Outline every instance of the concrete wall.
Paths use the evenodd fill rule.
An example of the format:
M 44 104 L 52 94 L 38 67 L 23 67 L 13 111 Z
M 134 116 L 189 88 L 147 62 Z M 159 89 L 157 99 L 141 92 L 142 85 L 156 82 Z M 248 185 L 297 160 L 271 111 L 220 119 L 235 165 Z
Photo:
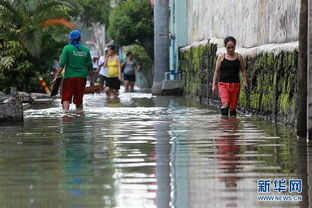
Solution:
M 296 84 L 298 59 L 297 42 L 292 44 L 274 45 L 267 45 L 252 49 L 258 52 L 256 53 L 250 52 L 251 56 L 245 55 L 245 63 L 248 74 L 248 79 L 250 83 L 251 91 L 250 97 L 247 97 L 242 87 L 239 101 L 239 108 L 249 112 L 252 112 L 264 116 L 268 119 L 289 125 L 294 126 L 295 122 L 295 104 L 297 93 L 297 88 Z M 208 42 L 202 42 L 201 44 L 190 47 L 181 48 L 180 61 L 180 66 L 179 70 L 182 74 L 182 85 L 184 93 L 198 96 L 202 103 L 207 103 L 211 101 L 219 103 L 218 95 L 212 93 L 212 82 L 218 48 L 216 44 Z M 239 53 L 244 54 L 243 50 Z
M 251 84 L 251 94 L 248 98 L 242 89 L 239 102 L 240 108 L 263 115 L 275 121 L 278 121 L 290 125 L 295 125 L 295 102 L 297 94 L 296 80 L 298 51 L 299 25 L 300 1 L 288 0 L 187 0 L 188 36 L 188 46 L 181 49 L 179 57 L 180 57 L 179 71 L 182 73 L 182 83 L 185 94 L 197 95 L 202 103 L 206 103 L 209 101 L 219 101 L 218 96 L 211 93 L 212 79 L 217 55 L 225 52 L 223 40 L 226 36 L 234 36 L 237 40 L 236 52 L 242 54 L 246 61 L 246 66 L 249 80 Z
M 215 37 L 221 39 L 229 35 L 234 36 L 238 41 L 238 45 L 244 47 L 252 47 L 270 43 L 275 43 L 290 42 L 298 40 L 299 22 L 299 13 L 300 1 L 292 0 L 188 0 L 188 23 L 189 27 L 188 32 L 189 37 L 187 42 L 191 43 L 202 40 L 207 40 Z
M 177 60 L 178 49 L 182 46 L 188 45 L 187 44 L 188 37 L 187 14 L 187 5 L 186 0 L 172 0 L 170 4 L 170 33 L 174 35 L 174 38 L 171 39 L 170 52 L 170 70 L 172 70 L 176 71 L 176 70 L 178 66 L 178 58 Z
M 176 0 L 171 2 L 175 3 L 175 22 L 174 29 L 176 36 L 176 44 L 177 48 L 187 45 L 188 35 L 187 27 L 188 29 L 187 20 L 187 0 Z

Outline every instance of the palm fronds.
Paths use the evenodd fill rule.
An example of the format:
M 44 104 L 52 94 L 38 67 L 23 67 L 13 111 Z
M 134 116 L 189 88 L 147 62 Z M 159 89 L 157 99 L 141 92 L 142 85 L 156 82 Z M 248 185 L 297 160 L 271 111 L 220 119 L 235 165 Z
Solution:
M 14 22 L 17 26 L 21 26 L 23 23 L 23 17 L 21 12 L 19 12 L 18 8 L 15 7 L 10 1 L 6 0 L 0 0 L 0 18 L 4 20 L 6 22 Z
M 75 25 L 64 18 L 65 14 L 71 9 L 75 9 L 77 5 L 76 5 L 70 0 L 4 0 L 0 0 L 0 31 L 4 31 L 1 35 L 5 35 L 7 40 L 17 40 L 24 44 L 30 54 L 34 57 L 38 57 L 40 54 L 40 49 L 42 33 L 42 29 L 48 26 L 57 25 L 61 25 L 71 29 L 75 29 Z
M 41 37 L 42 37 L 41 31 L 34 29 L 35 30 L 25 32 L 24 35 L 25 44 L 27 48 L 30 53 L 31 54 L 35 57 L 39 57 L 41 52 L 41 47 L 42 41 Z
M 15 62 L 15 56 L 4 56 L 6 57 L 2 57 L 0 61 L 0 68 L 9 69 L 11 69 Z
M 70 2 L 57 0 L 48 0 L 50 1 L 42 0 L 37 0 L 35 6 L 33 6 L 33 10 L 30 13 L 30 15 L 35 16 L 46 17 L 48 14 L 48 19 L 49 17 L 49 16 L 54 15 L 54 17 L 57 17 L 64 16 L 64 12 L 63 14 L 60 14 L 61 10 L 67 9 L 72 10 L 78 10 L 78 8 L 76 4 Z

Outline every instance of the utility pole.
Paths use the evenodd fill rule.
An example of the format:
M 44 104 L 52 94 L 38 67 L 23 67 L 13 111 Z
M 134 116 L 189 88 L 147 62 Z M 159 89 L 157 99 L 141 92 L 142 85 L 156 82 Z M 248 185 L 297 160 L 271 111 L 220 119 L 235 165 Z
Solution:
M 154 57 L 155 69 L 154 73 L 152 90 L 152 94 L 157 95 L 162 95 L 162 82 L 164 79 L 164 73 L 169 71 L 169 0 L 154 0 L 154 52 L 155 56 Z
M 308 128 L 308 138 L 311 142 L 312 140 L 312 5 L 310 2 L 312 1 L 308 2 L 308 110 L 307 108 L 308 112 L 307 120 L 308 124 L 307 126 Z M 311 201 L 312 203 L 312 198 Z
M 300 11 L 299 37 L 299 52 L 297 78 L 297 84 L 298 88 L 297 97 L 297 135 L 300 137 L 307 137 L 307 114 L 308 116 L 307 107 L 307 96 L 308 98 L 307 89 L 308 84 L 307 61 L 307 39 L 308 31 L 307 27 L 308 23 L 308 0 L 301 0 Z

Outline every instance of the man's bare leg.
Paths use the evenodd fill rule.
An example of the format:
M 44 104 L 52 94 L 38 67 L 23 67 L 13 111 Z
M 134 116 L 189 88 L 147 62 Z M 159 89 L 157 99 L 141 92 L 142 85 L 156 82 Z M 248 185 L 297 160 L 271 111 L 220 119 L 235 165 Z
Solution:
M 63 105 L 62 103 L 63 109 L 64 111 L 68 111 L 69 110 L 70 102 L 68 101 L 63 101 Z
M 129 83 L 130 87 L 130 92 L 134 92 L 134 88 L 135 82 L 131 82 Z
M 119 91 L 118 90 L 114 90 L 113 92 L 115 100 L 117 97 L 118 99 Z
M 125 88 L 125 92 L 129 92 L 129 81 L 127 80 L 124 81 Z
M 110 97 L 111 93 L 111 91 L 109 87 L 105 87 L 105 89 L 104 90 L 108 98 Z

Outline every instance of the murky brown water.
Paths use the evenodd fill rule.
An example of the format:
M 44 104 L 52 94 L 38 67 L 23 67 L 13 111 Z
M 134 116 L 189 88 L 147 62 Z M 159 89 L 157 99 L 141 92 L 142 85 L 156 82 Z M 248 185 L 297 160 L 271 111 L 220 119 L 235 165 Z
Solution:
M 147 93 L 121 94 L 120 101 L 107 101 L 104 95 L 89 95 L 85 97 L 85 108 L 83 114 L 71 113 L 63 114 L 58 100 L 51 106 L 29 106 L 25 111 L 25 121 L 23 125 L 9 124 L 0 126 L 0 207 L 38 207 L 42 208 L 71 207 L 75 208 L 92 207 L 105 207 L 132 208 L 148 207 L 166 208 L 170 207 L 183 208 L 195 208 L 244 207 L 248 208 L 265 207 L 297 207 L 308 208 L 309 192 L 311 201 L 312 178 L 311 173 L 312 159 L 312 151 L 305 141 L 299 141 L 286 129 L 255 118 L 241 117 L 226 119 L 221 119 L 216 108 L 207 108 L 199 106 L 192 99 L 168 97 L 153 97 Z M 270 202 L 257 200 L 257 183 L 258 179 L 302 179 L 302 193 L 294 194 L 303 196 L 302 202 Z M 270 195 L 291 195 L 287 192 L 277 193 L 271 191 Z

